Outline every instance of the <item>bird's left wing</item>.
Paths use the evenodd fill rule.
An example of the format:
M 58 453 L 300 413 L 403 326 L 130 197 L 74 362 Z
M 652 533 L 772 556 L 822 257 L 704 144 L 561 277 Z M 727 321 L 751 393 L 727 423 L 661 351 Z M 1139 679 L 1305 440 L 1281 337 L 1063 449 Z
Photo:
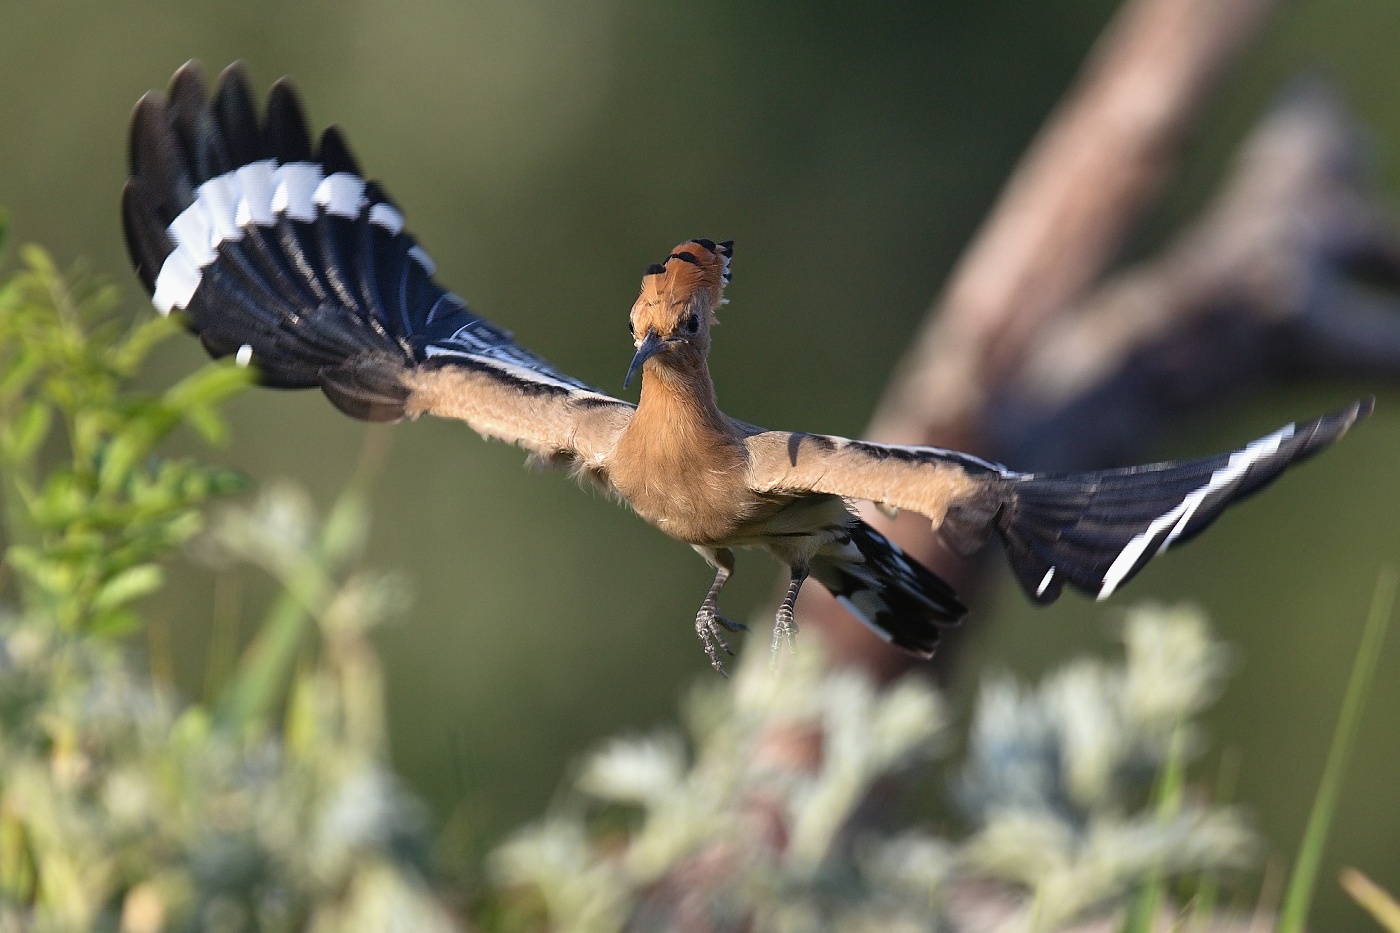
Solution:
M 261 119 L 241 66 L 227 68 L 211 101 L 197 64 L 179 69 L 166 95 L 147 94 L 132 116 L 129 179 L 123 192 L 123 219 L 130 256 L 158 311 L 180 311 L 210 353 L 251 365 L 264 385 L 288 388 L 320 387 L 341 410 L 365 420 L 385 421 L 427 413 L 464 420 L 481 434 L 520 445 L 541 458 L 601 467 L 634 406 L 585 386 L 529 351 L 433 280 L 434 263 L 405 229 L 404 216 L 376 183 L 365 179 L 337 128 L 328 128 L 313 147 L 298 99 L 286 79 L 274 85 Z
M 1330 445 L 1372 409 L 1373 400 L 1365 399 L 1311 421 L 1289 424 L 1238 449 L 1203 458 L 1092 472 L 1048 474 L 1021 473 L 969 455 L 933 447 L 901 447 L 817 435 L 756 431 L 748 437 L 750 484 L 757 491 L 791 495 L 820 492 L 913 511 L 930 519 L 944 542 L 964 556 L 979 548 L 994 531 L 1001 537 L 1018 580 L 1032 600 L 1052 602 L 1066 584 L 1102 599 L 1112 594 L 1158 553 L 1189 540 L 1213 522 L 1227 507 L 1264 487 L 1286 469 Z
M 941 448 L 889 445 L 825 435 L 753 429 L 748 438 L 750 484 L 756 491 L 784 495 L 819 493 L 872 502 L 885 509 L 911 511 L 928 518 L 949 544 L 961 553 L 971 553 L 985 542 L 991 530 L 987 520 L 999 508 L 1008 479 L 1019 475 L 1003 466 L 971 455 Z M 977 516 L 970 538 L 960 533 L 959 516 L 972 513 Z

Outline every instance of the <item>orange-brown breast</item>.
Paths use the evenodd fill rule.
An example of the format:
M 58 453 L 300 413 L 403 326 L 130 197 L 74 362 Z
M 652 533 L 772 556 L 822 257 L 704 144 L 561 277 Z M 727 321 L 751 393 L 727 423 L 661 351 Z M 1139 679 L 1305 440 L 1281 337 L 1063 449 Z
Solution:
M 740 436 L 719 411 L 700 404 L 683 386 L 670 384 L 675 374 L 647 373 L 642 403 L 621 436 L 611 461 L 609 477 L 614 488 L 644 519 L 675 538 L 694 544 L 717 544 L 729 540 L 767 500 L 748 490 L 746 448 Z

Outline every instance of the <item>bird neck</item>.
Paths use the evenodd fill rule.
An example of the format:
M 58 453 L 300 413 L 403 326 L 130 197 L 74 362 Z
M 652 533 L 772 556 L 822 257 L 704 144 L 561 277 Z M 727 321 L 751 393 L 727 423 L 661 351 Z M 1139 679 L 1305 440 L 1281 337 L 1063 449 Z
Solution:
M 720 412 L 704 359 L 673 359 L 646 362 L 638 408 L 619 438 L 607 471 L 612 488 L 644 518 L 674 537 L 692 543 L 728 540 L 749 512 L 753 497 L 747 492 L 747 451 L 739 428 Z
M 729 435 L 728 422 L 719 409 L 713 384 L 706 362 L 702 359 L 697 362 L 686 361 L 682 366 L 668 365 L 672 362 L 654 359 L 647 362 L 644 371 L 638 408 L 633 421 L 638 428 L 664 431 L 673 435 L 678 431 L 687 433 L 694 432 L 701 437 L 714 434 Z

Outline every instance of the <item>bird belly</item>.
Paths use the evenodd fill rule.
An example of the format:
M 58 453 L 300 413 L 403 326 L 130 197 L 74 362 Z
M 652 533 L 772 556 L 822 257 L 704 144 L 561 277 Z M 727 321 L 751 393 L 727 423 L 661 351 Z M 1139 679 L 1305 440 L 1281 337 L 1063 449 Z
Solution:
M 681 432 L 669 431 L 630 446 L 625 436 L 608 476 L 615 491 L 640 517 L 672 537 L 693 545 L 710 545 L 729 539 L 766 506 L 765 497 L 749 490 L 742 447 L 726 443 L 726 437 L 676 438 Z
M 762 511 L 763 503 L 745 490 L 701 488 L 691 484 L 673 482 L 659 485 L 653 484 L 624 497 L 640 517 L 670 536 L 690 544 L 716 547 L 741 546 L 738 539 L 750 537 L 749 528 L 757 511 Z
M 831 498 L 842 517 L 847 514 L 841 500 L 826 496 L 796 498 L 757 493 L 748 487 L 745 469 L 718 469 L 694 463 L 670 463 L 666 467 L 610 476 L 614 488 L 639 516 L 668 535 L 692 545 L 711 547 L 765 546 L 771 537 L 801 536 L 830 523 L 830 506 L 822 507 L 807 500 Z
M 711 546 L 764 548 L 785 564 L 795 565 L 804 563 L 824 545 L 838 535 L 855 519 L 843 499 L 834 496 L 810 495 L 799 497 L 769 498 L 756 508 L 747 520 L 732 527 L 723 541 L 710 542 Z

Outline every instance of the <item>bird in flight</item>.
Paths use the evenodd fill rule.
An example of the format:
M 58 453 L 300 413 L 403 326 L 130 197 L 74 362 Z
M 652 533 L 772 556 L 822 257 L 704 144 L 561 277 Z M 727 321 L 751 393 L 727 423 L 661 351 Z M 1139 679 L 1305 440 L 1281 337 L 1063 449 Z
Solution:
M 179 312 L 210 354 L 253 367 L 261 384 L 282 388 L 319 388 L 346 414 L 374 422 L 429 415 L 463 420 L 480 435 L 514 444 L 612 494 L 661 531 L 691 545 L 716 571 L 694 625 L 711 663 L 722 672 L 726 632 L 743 628 L 720 615 L 718 597 L 735 567 L 735 548 L 762 548 L 790 570 L 790 581 L 775 620 L 774 648 L 795 635 L 794 602 L 804 582 L 813 577 L 881 638 L 915 655 L 931 657 L 941 632 L 967 612 L 950 586 L 856 516 L 850 503 L 862 500 L 923 515 L 956 553 L 967 556 L 998 535 L 1018 581 L 1033 601 L 1049 604 L 1067 586 L 1104 599 L 1136 574 L 1155 554 L 1192 538 L 1232 504 L 1339 437 L 1372 407 L 1369 399 L 1309 422 L 1290 425 L 1234 451 L 1194 460 L 1073 474 L 1022 473 L 968 454 L 931 447 L 892 446 L 817 434 L 768 430 L 730 418 L 719 409 L 706 360 L 729 273 L 734 244 L 697 237 L 647 268 L 629 320 L 635 354 L 625 381 L 641 376 L 639 402 L 623 401 L 560 372 L 435 282 L 433 260 L 406 230 L 404 215 L 378 184 L 365 178 L 336 126 L 313 141 L 290 81 L 274 83 L 261 117 L 242 66 L 225 69 L 211 98 L 196 63 L 177 71 L 166 94 L 144 95 L 134 110 L 122 213 L 130 256 L 159 313 Z

